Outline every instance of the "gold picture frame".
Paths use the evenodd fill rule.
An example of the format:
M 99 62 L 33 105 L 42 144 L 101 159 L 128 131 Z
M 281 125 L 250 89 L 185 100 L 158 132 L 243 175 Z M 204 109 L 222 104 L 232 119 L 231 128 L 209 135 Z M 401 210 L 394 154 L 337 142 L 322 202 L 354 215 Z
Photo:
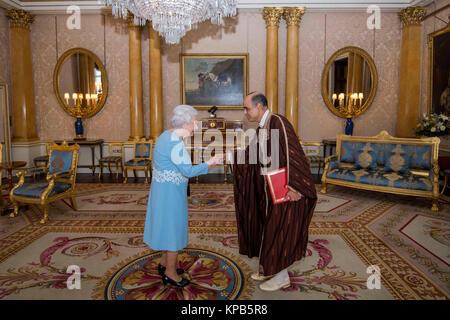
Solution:
M 450 22 L 447 26 L 428 35 L 429 65 L 429 82 L 428 105 L 428 112 L 450 115 L 450 65 L 448 57 L 448 53 L 450 49 Z M 436 75 L 436 70 L 439 70 L 439 76 Z M 441 101 L 441 100 L 445 100 L 443 107 Z M 442 96 L 446 94 L 446 98 Z
M 241 109 L 243 104 L 243 99 L 248 93 L 248 53 L 239 53 L 235 54 L 180 54 L 181 82 L 181 103 L 191 105 L 198 109 L 208 109 L 215 105 L 219 109 Z
M 4 83 L 0 83 L 0 112 L 2 121 L 0 129 L 2 132 L 1 136 L 5 139 L 0 139 L 0 143 L 4 143 L 4 147 L 5 159 L 7 162 L 11 161 L 11 136 L 9 120 L 10 119 L 9 114 L 9 102 L 8 89 L 8 85 Z M 0 163 L 2 160 L 0 157 Z M 0 177 L 1 179 L 1 174 Z

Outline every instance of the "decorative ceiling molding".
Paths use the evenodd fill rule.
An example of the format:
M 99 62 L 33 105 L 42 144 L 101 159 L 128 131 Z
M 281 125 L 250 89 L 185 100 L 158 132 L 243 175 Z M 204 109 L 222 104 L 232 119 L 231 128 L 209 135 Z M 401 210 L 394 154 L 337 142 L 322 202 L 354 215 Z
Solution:
M 425 6 L 432 2 L 432 0 L 309 0 L 305 1 L 283 0 L 279 1 L 259 0 L 239 0 L 236 8 L 243 9 L 261 9 L 267 6 L 294 7 L 306 7 L 308 11 L 321 11 L 325 10 L 330 11 L 339 11 L 343 10 L 348 11 L 365 11 L 369 5 L 375 5 L 379 6 L 381 10 L 400 10 L 410 6 Z M 97 1 L 87 0 L 75 1 L 53 0 L 48 1 L 32 0 L 0 0 L 0 7 L 7 8 L 16 8 L 25 10 L 36 14 L 65 13 L 68 7 L 72 5 L 79 6 L 83 13 L 89 14 L 93 14 L 101 12 L 108 12 L 111 10 Z

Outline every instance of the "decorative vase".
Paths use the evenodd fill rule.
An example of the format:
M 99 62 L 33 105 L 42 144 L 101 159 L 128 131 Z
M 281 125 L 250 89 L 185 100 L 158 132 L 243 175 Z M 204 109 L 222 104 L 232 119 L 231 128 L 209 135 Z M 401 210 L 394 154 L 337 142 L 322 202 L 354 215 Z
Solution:
M 77 139 L 84 139 L 83 134 L 83 130 L 82 119 L 79 117 L 77 117 L 77 119 L 75 123 L 76 140 Z
M 346 121 L 345 132 L 346 135 L 352 135 L 353 133 L 354 124 L 353 123 L 352 118 L 348 117 Z

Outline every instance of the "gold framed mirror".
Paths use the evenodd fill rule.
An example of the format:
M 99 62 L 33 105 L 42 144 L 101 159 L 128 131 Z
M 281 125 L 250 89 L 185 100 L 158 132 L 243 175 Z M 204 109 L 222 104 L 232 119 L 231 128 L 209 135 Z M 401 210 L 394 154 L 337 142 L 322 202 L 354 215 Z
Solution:
M 92 52 L 83 48 L 72 48 L 63 53 L 58 60 L 54 70 L 53 79 L 53 85 L 55 94 L 60 105 L 66 113 L 74 117 L 85 118 L 90 118 L 99 112 L 105 104 L 108 92 L 108 84 L 106 71 L 104 66 L 100 59 Z
M 357 47 L 349 46 L 339 50 L 332 55 L 325 66 L 322 75 L 322 97 L 329 110 L 334 114 L 342 118 L 356 118 L 365 112 L 372 103 L 376 93 L 378 84 L 378 73 L 374 62 L 370 55 L 362 49 Z

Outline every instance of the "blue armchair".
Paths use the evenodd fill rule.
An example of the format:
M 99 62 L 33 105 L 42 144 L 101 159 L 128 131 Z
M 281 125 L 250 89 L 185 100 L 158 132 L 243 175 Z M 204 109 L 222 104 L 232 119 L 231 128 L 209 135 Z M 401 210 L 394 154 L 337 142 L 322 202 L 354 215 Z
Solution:
M 14 206 L 14 212 L 9 216 L 14 217 L 18 215 L 19 207 L 19 203 L 37 204 L 40 205 L 43 211 L 43 218 L 39 221 L 44 224 L 48 219 L 48 204 L 57 200 L 64 198 L 70 198 L 73 209 L 77 210 L 74 191 L 75 190 L 76 176 L 79 148 L 78 143 L 70 146 L 65 141 L 60 145 L 53 143 L 50 144 L 50 150 L 49 161 L 47 165 L 47 174 L 46 181 L 42 181 L 25 183 L 26 170 L 18 172 L 19 181 L 10 192 L 10 198 Z
M 149 140 L 141 139 L 141 140 L 134 142 L 133 155 L 133 159 L 126 161 L 123 167 L 123 171 L 125 175 L 123 183 L 127 183 L 128 177 L 128 169 L 132 169 L 136 178 L 136 170 L 144 171 L 145 175 L 145 184 L 148 184 L 148 175 L 151 179 L 152 155 L 152 151 L 153 141 Z

